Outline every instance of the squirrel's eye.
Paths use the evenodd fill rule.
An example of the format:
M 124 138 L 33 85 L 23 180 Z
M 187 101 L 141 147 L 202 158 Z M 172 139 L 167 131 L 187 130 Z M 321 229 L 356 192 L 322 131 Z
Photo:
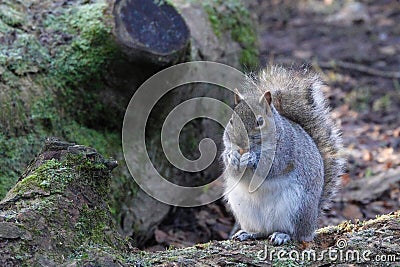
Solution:
M 264 123 L 264 119 L 260 116 L 258 117 L 257 118 L 257 122 L 256 122 L 258 127 L 261 127 Z
M 233 122 L 232 117 L 229 121 L 230 124 L 233 125 Z

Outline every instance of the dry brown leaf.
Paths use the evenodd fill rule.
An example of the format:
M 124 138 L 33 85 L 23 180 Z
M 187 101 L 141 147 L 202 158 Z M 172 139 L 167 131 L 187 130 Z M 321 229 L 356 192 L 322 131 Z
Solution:
M 387 163 L 386 161 L 385 168 L 385 169 L 389 169 L 393 166 L 393 162 L 392 161 L 388 161 Z
M 392 158 L 392 157 L 394 150 L 392 147 L 388 147 L 381 150 L 377 158 L 375 159 L 380 163 L 384 163 Z
M 371 161 L 373 160 L 373 156 L 372 152 L 368 150 L 364 150 L 363 153 L 363 160 L 366 161 Z
M 350 180 L 350 175 L 348 173 L 344 173 L 346 174 L 343 174 L 341 178 L 342 180 L 342 185 L 345 186 L 349 183 L 351 179 Z
M 166 240 L 168 236 L 168 234 L 161 230 L 157 229 L 154 232 L 155 238 L 158 243 L 164 243 Z

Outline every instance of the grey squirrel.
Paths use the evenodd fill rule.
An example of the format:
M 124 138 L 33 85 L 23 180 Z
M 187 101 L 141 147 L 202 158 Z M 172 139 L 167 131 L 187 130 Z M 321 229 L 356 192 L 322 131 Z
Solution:
M 223 139 L 225 148 L 222 154 L 224 165 L 225 197 L 241 229 L 232 237 L 241 241 L 269 237 L 273 244 L 280 245 L 292 239 L 303 242 L 309 242 L 313 240 L 319 216 L 322 212 L 330 207 L 331 201 L 338 188 L 345 161 L 340 154 L 342 143 L 340 132 L 330 117 L 328 106 L 321 90 L 322 83 L 317 75 L 307 70 L 301 71 L 287 70 L 281 67 L 270 66 L 254 77 L 248 77 L 240 92 L 236 92 L 234 113 L 224 131 Z M 259 183 L 254 190 L 250 190 L 252 179 Z

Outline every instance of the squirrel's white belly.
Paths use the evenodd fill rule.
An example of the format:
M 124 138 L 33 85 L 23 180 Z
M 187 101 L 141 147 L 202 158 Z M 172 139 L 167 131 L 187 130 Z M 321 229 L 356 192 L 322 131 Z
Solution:
M 301 186 L 294 184 L 287 179 L 280 177 L 278 178 L 265 180 L 261 186 L 254 193 L 249 193 L 248 184 L 242 182 L 236 185 L 230 192 L 226 192 L 226 197 L 230 206 L 242 229 L 250 233 L 262 233 L 271 234 L 274 232 L 284 232 L 290 234 L 294 232 L 294 216 L 297 212 L 297 207 L 299 206 L 298 199 L 300 199 Z M 227 178 L 227 188 L 230 188 L 235 183 L 235 179 Z M 241 179 L 246 180 L 246 176 Z

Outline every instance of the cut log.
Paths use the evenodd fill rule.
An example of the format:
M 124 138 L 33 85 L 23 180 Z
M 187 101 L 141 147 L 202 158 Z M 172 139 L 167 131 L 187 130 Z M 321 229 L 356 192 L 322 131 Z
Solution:
M 181 61 L 188 56 L 190 40 L 190 33 L 184 20 L 172 5 L 162 1 L 159 4 L 154 1 L 142 0 L 117 0 L 115 3 L 113 13 L 114 14 L 115 26 L 114 34 L 122 49 L 131 60 L 137 62 L 151 63 L 160 66 L 170 65 Z

